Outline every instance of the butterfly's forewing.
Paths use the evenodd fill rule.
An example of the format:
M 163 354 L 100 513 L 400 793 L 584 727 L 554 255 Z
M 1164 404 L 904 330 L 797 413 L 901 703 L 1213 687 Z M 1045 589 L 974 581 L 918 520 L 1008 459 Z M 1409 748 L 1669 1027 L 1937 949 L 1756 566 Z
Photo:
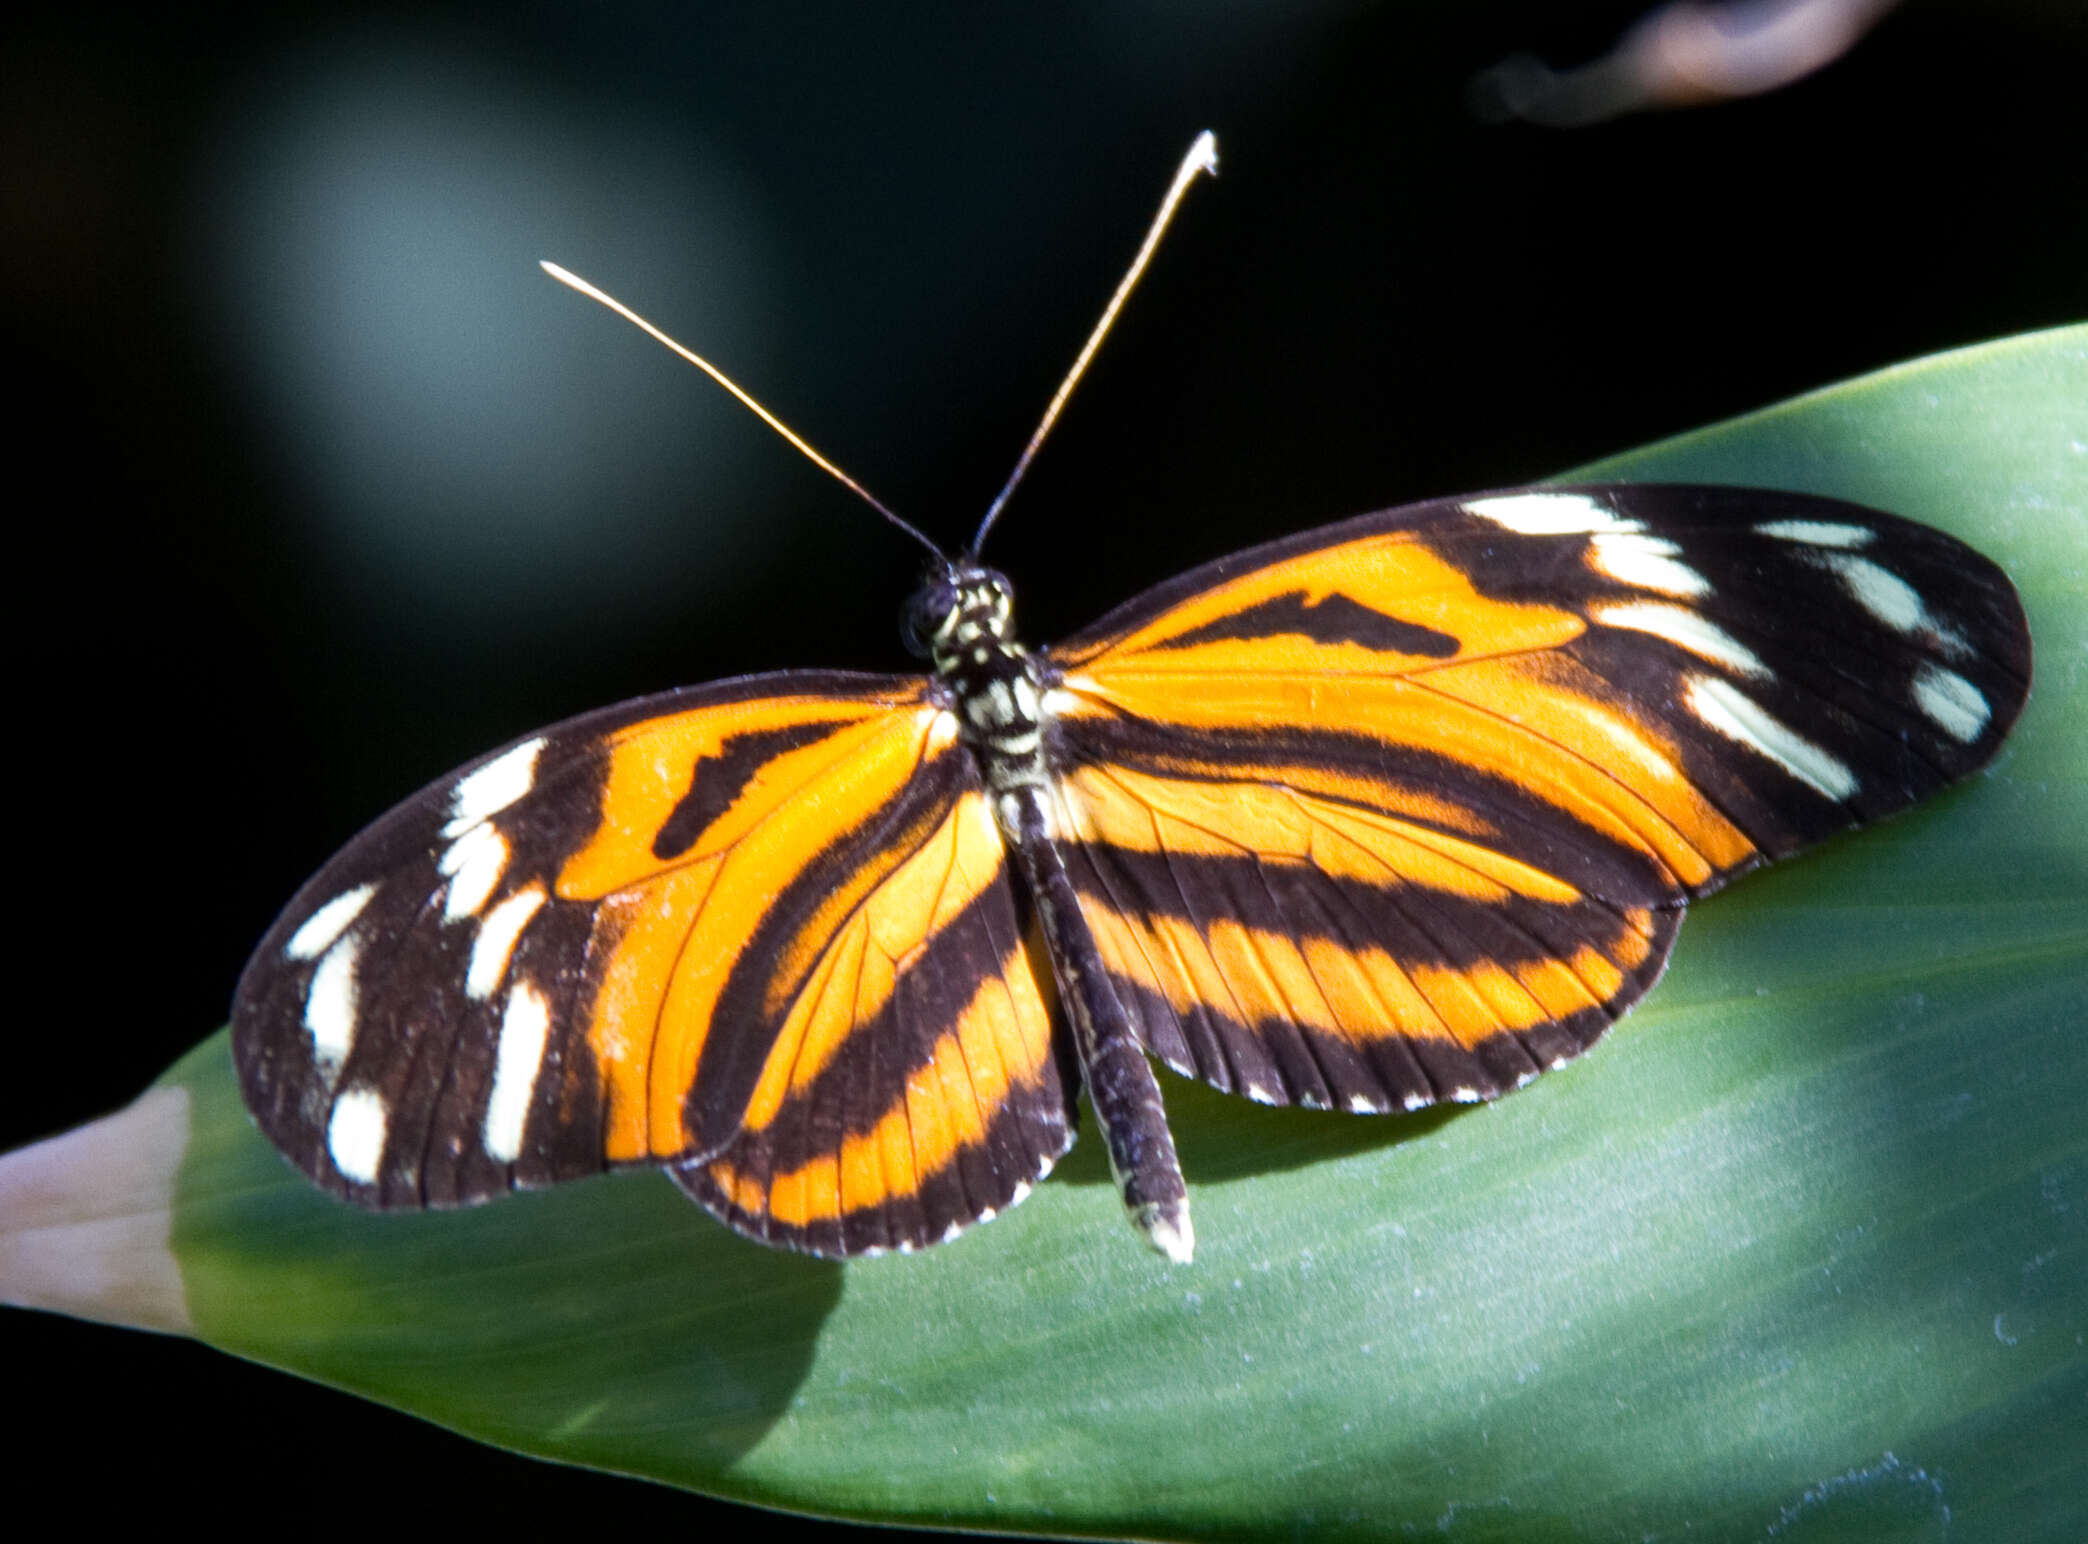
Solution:
M 243 1090 L 264 1131 L 305 1172 L 334 1192 L 371 1207 L 449 1206 L 628 1164 L 695 1164 L 691 1189 L 744 1232 L 831 1253 L 930 1240 L 1006 1203 L 1066 1146 L 1066 1096 L 975 765 L 922 680 L 795 674 L 724 683 L 629 703 L 530 737 L 421 792 L 354 841 L 299 894 L 253 955 L 234 1002 L 234 1052 Z
M 1064 680 L 1053 698 L 1065 845 L 1085 913 L 1148 1045 L 1172 1065 L 1216 1085 L 1267 1100 L 1377 1109 L 1492 1096 L 1584 1049 L 1658 977 L 1687 900 L 1822 836 L 1899 810 L 1990 759 L 2026 698 L 2030 642 L 2014 589 L 1994 565 L 1943 533 L 1838 501 L 1754 490 L 1647 486 L 1536 490 L 1433 503 L 1372 515 L 1219 560 L 1153 590 L 1053 653 Z

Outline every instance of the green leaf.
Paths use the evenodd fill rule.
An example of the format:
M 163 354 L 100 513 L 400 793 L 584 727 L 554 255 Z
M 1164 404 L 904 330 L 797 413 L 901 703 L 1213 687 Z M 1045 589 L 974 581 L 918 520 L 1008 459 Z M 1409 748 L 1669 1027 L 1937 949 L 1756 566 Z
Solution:
M 2088 821 L 2088 327 L 1931 358 L 1583 470 L 1582 476 L 1719 480 L 1835 493 L 1951 529 L 2002 562 L 2024 591 L 2038 652 L 2038 686 L 2014 740 L 1988 774 L 1905 817 L 1741 884 L 1691 915 L 1668 980 L 1595 1054 L 1491 1108 L 1382 1121 L 1267 1110 L 1170 1079 L 1167 1092 L 1200 1223 L 1195 1265 L 1171 1269 L 1128 1232 L 1092 1139 L 1011 1215 L 926 1255 L 833 1266 L 744 1244 L 651 1177 L 602 1180 L 458 1214 L 371 1218 L 325 1200 L 276 1159 L 240 1110 L 221 1035 L 168 1073 L 192 1094 L 193 1140 L 178 1180 L 173 1239 L 197 1333 L 220 1347 L 394 1404 L 500 1445 L 780 1507 L 916 1523 L 1166 1538 L 1347 1537 L 1441 1530 L 1475 1538 L 1832 1537 L 2080 1539 L 2088 1528 Z

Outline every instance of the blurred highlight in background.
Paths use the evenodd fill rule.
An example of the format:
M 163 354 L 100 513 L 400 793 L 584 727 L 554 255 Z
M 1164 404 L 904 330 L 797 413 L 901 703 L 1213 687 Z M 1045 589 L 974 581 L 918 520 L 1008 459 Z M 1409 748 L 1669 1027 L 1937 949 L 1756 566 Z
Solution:
M 737 459 L 771 451 L 709 408 L 700 379 L 677 376 L 542 278 L 536 259 L 553 254 L 602 272 L 726 356 L 759 367 L 766 324 L 761 208 L 730 159 L 646 119 L 534 89 L 530 80 L 411 38 L 378 38 L 279 66 L 227 118 L 193 213 L 214 342 L 237 370 L 272 457 L 299 490 L 297 531 L 323 545 L 317 560 L 355 578 L 364 599 L 414 630 L 465 632 L 520 606 L 558 630 L 589 615 L 700 604 L 670 557 L 700 545 L 722 584 L 747 540 L 754 509 L 731 499 Z

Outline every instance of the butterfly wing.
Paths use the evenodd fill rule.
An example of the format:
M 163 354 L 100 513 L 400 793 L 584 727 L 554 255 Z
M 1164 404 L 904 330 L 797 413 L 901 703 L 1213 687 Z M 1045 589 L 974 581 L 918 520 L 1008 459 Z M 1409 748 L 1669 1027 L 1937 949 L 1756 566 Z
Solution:
M 682 1186 L 740 1230 L 774 1243 L 838 1254 L 927 1242 L 1015 1200 L 1069 1143 L 1067 1092 L 1053 1054 L 1048 1009 L 1022 940 L 1022 923 L 975 764 L 925 681 L 790 673 L 669 693 L 577 719 L 501 750 L 409 799 L 355 840 L 304 888 L 258 947 L 235 995 L 232 1046 L 244 1094 L 263 1129 L 297 1166 L 332 1192 L 377 1208 L 457 1205 L 626 1165 L 669 1164 Z
M 1761 862 L 1909 805 L 1989 760 L 2027 697 L 2030 641 L 2015 591 L 1994 565 L 1943 533 L 1837 500 L 1739 489 L 1642 486 L 1527 490 L 1377 513 L 1217 561 L 1149 592 L 1053 653 L 1062 681 L 1051 695 L 1064 850 L 1102 955 L 1149 1048 L 1180 1071 L 1263 1100 L 1374 1110 L 1491 1097 L 1584 1050 L 1656 980 L 1687 902 Z

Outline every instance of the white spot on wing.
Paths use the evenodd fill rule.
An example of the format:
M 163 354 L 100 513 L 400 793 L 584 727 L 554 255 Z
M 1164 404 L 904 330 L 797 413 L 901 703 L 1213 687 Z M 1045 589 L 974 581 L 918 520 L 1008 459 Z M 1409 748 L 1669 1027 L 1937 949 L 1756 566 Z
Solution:
M 1846 555 L 1822 556 L 1820 561 L 1838 575 L 1853 598 L 1877 620 L 1901 633 L 1912 633 L 1921 628 L 1926 620 L 1926 607 L 1919 593 L 1904 580 L 1869 559 Z
M 1991 715 L 1991 709 L 1985 697 L 1974 685 L 1958 674 L 1930 662 L 1924 665 L 1914 680 L 1913 691 L 1917 705 L 1938 727 L 1962 743 L 1971 744 L 1982 733 Z
M 515 984 L 508 995 L 497 1048 L 492 1090 L 488 1100 L 482 1131 L 484 1149 L 496 1161 L 513 1163 L 520 1151 L 524 1129 L 547 1041 L 550 1018 L 549 1003 L 535 985 L 526 981 Z
M 1667 539 L 1626 530 L 1612 533 L 1598 533 L 1590 538 L 1589 562 L 1602 573 L 1621 584 L 1686 598 L 1702 597 L 1712 589 L 1708 581 L 1694 569 L 1679 561 L 1680 546 Z
M 349 1180 L 366 1185 L 376 1182 L 387 1140 L 389 1112 L 381 1095 L 374 1088 L 360 1087 L 344 1091 L 335 1102 L 329 1121 L 327 1141 L 329 1155 L 336 1169 Z
M 1348 1107 L 1351 1112 L 1361 1114 L 1379 1113 L 1382 1107 L 1380 1103 L 1366 1094 L 1355 1094 L 1349 1098 Z
M 329 1079 L 345 1060 L 355 1037 L 358 1012 L 358 966 L 362 940 L 350 932 L 333 943 L 321 959 L 307 988 L 303 1021 L 312 1042 L 314 1058 Z
M 547 741 L 540 735 L 514 747 L 459 780 L 451 794 L 450 817 L 441 834 L 452 840 L 488 817 L 512 805 L 529 792 L 534 783 L 537 760 Z
M 466 973 L 465 988 L 467 996 L 475 1000 L 485 1000 L 497 989 L 507 969 L 522 930 L 548 898 L 542 885 L 533 884 L 503 901 L 486 915 L 473 942 Z
M 1640 523 L 1626 520 L 1594 497 L 1583 493 L 1533 491 L 1467 501 L 1462 507 L 1468 512 L 1523 535 L 1559 535 L 1642 530 Z
M 375 892 L 375 883 L 366 883 L 334 897 L 319 908 L 298 927 L 282 950 L 286 958 L 298 961 L 311 960 L 324 953 L 361 913 Z
M 441 873 L 452 877 L 443 915 L 447 922 L 476 913 L 496 888 L 510 856 L 507 840 L 495 825 L 482 824 L 471 827 L 445 850 L 437 864 Z
M 1749 676 L 1764 676 L 1770 672 L 1757 655 L 1710 620 L 1686 608 L 1659 602 L 1631 602 L 1597 606 L 1592 615 L 1605 626 L 1639 631 L 1662 638 L 1703 659 Z
M 1684 696 L 1691 709 L 1708 727 L 1772 760 L 1796 778 L 1830 799 L 1844 800 L 1857 790 L 1858 781 L 1853 772 L 1833 755 L 1792 730 L 1730 683 L 1717 678 L 1691 676 L 1686 680 Z
M 1862 548 L 1872 540 L 1874 534 L 1869 528 L 1853 524 L 1800 520 L 1762 522 L 1754 527 L 1757 534 L 1768 538 L 1815 546 L 1848 549 Z
M 1961 657 L 1970 651 L 1960 634 L 1932 616 L 1921 594 L 1904 579 L 1870 559 L 1840 553 L 1820 555 L 1816 561 L 1837 575 L 1854 600 L 1869 614 L 1884 625 L 1909 636 L 1929 635 L 1951 655 Z

